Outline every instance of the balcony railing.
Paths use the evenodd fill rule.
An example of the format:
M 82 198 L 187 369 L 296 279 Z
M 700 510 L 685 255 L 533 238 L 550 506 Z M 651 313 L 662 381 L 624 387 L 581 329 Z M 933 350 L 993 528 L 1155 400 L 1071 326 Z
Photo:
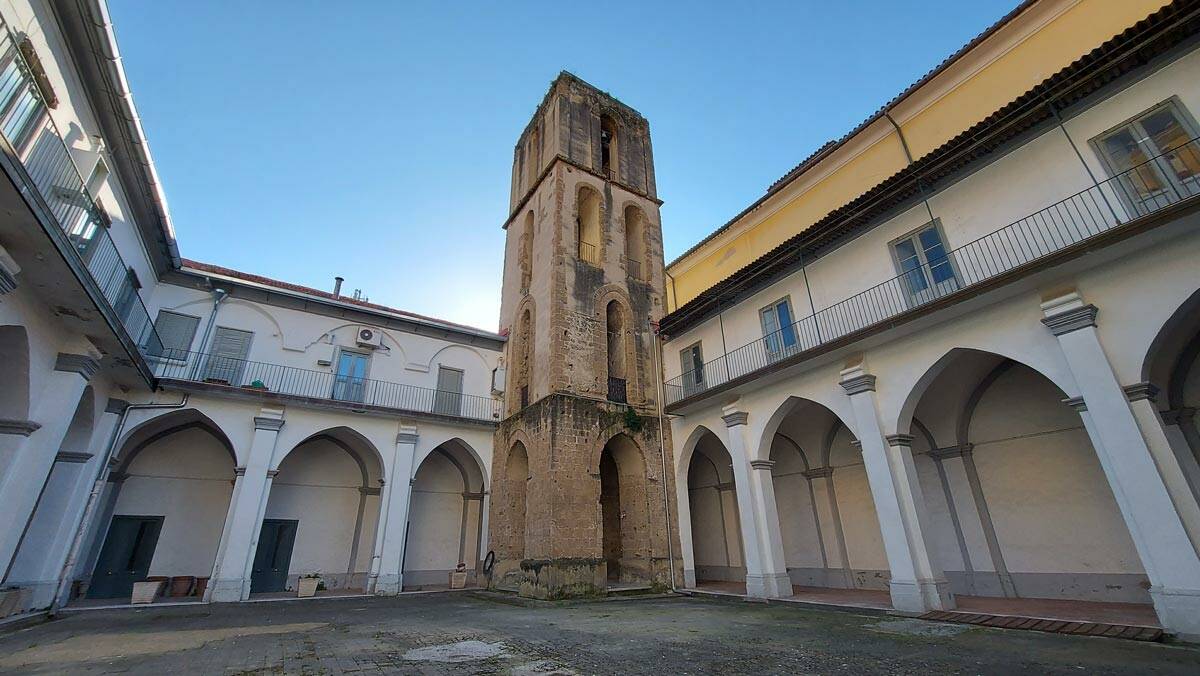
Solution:
M 64 256 L 73 257 L 93 280 L 130 340 L 144 354 L 161 349 L 161 344 L 150 316 L 137 290 L 136 278 L 108 233 L 109 217 L 91 194 L 49 112 L 32 72 L 7 26 L 0 22 L 0 132 L 14 151 L 28 178 L 16 181 L 27 183 L 70 243 L 70 250 L 62 252 Z
M 358 405 L 487 421 L 500 420 L 500 402 L 492 398 L 339 374 L 191 351 L 161 350 L 149 357 L 155 374 L 159 378 L 228 386 L 252 392 L 270 393 Z
M 753 373 L 847 335 L 885 323 L 896 316 L 1092 238 L 1115 227 L 1200 194 L 1200 139 L 1193 139 L 1117 175 L 936 258 L 705 363 L 702 367 L 667 381 L 665 395 L 668 405 Z

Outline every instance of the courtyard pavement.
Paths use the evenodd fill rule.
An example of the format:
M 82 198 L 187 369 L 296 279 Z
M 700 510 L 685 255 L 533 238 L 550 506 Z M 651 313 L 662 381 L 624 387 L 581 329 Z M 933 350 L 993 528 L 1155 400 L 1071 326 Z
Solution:
M 993 629 L 931 622 L 877 614 L 817 610 L 790 605 L 682 597 L 527 605 L 483 594 L 457 592 L 382 598 L 353 598 L 81 611 L 34 627 L 0 635 L 0 673 L 245 674 L 575 674 L 900 673 L 971 674 L 1056 673 L 1083 674 L 1122 673 L 1200 674 L 1200 646 L 1150 643 Z

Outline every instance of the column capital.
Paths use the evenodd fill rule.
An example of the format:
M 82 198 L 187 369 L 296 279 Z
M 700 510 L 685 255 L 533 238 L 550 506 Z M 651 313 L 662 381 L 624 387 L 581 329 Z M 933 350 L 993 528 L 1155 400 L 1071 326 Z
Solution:
M 129 402 L 125 400 L 114 398 L 109 398 L 106 403 L 105 410 L 105 414 L 112 414 L 121 415 L 130 406 Z
M 10 293 L 16 289 L 18 285 L 16 278 L 21 271 L 20 267 L 7 251 L 4 247 L 0 246 L 0 295 Z
M 722 416 L 722 418 L 727 428 L 730 428 L 741 425 L 746 425 L 748 421 L 748 412 L 744 411 L 731 411 Z
M 760 470 L 771 470 L 776 465 L 775 461 L 759 459 L 750 460 L 750 464 L 753 469 Z
M 876 376 L 865 372 L 861 364 L 841 371 L 841 376 L 840 383 L 847 395 L 851 396 L 865 392 L 872 392 L 876 390 Z
M 268 478 L 273 480 L 279 473 L 279 469 L 273 469 L 271 470 L 267 470 L 266 475 Z
M 236 476 L 244 476 L 247 468 L 244 466 L 237 466 L 234 471 Z
M 827 466 L 812 469 L 801 472 L 804 477 L 809 479 L 831 477 L 834 471 L 834 468 Z
M 1154 402 L 1159 392 L 1159 388 L 1153 384 L 1148 382 L 1141 382 L 1125 386 L 1122 388 L 1128 400 L 1131 402 L 1142 400 L 1147 400 Z
M 55 462 L 72 463 L 87 463 L 93 456 L 93 454 L 82 452 L 60 451 L 55 457 Z
M 973 451 L 973 444 L 969 443 L 931 450 L 928 455 L 933 458 L 939 460 L 960 457 L 970 456 Z
M 31 420 L 7 419 L 0 419 L 0 435 L 18 435 L 28 437 L 35 431 L 41 427 L 41 424 Z
M 885 438 L 889 446 L 906 447 L 911 447 L 912 443 L 914 439 L 913 435 L 907 434 L 894 434 L 888 435 Z
M 365 496 L 374 495 L 381 495 L 381 488 L 359 487 L 358 490 L 361 493 L 359 494 Z
M 416 427 L 402 427 L 396 438 L 396 444 L 402 444 L 415 445 L 419 438 Z
M 1055 336 L 1059 336 L 1088 327 L 1095 327 L 1098 308 L 1094 305 L 1084 303 L 1082 298 L 1075 290 L 1060 296 L 1046 300 L 1041 303 L 1041 309 L 1044 315 L 1042 322 Z
M 278 432 L 286 422 L 281 418 L 258 416 L 253 418 L 255 430 L 273 431 Z
M 848 442 L 851 447 L 857 449 L 861 451 L 862 447 L 862 442 L 857 439 L 853 439 Z
M 1083 397 L 1074 397 L 1065 399 L 1061 401 L 1077 412 L 1081 413 L 1087 411 L 1088 409 Z
M 85 381 L 89 381 L 100 369 L 99 361 L 87 355 L 64 353 L 57 354 L 54 370 L 58 371 L 78 373 Z

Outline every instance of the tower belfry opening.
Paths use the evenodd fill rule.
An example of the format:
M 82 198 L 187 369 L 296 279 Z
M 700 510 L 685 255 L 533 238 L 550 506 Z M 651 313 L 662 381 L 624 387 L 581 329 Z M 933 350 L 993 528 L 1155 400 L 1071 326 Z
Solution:
M 662 241 L 648 122 L 637 111 L 565 71 L 554 82 L 515 146 L 500 322 L 511 336 L 506 348 L 505 416 L 496 432 L 495 447 L 513 450 L 496 456 L 494 475 L 510 477 L 497 485 L 489 517 L 490 540 L 497 548 L 491 586 L 543 599 L 603 593 L 609 584 L 668 584 L 676 548 L 663 505 L 675 502 L 670 459 L 660 461 L 657 395 L 652 368 L 658 343 L 650 327 L 664 312 Z

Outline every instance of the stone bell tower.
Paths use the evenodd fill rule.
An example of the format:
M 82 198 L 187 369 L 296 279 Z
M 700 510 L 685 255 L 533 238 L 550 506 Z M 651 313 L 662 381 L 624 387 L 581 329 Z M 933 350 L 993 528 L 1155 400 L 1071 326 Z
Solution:
M 515 146 L 502 295 L 501 328 L 509 334 L 505 358 L 505 411 L 494 440 L 489 540 L 497 558 L 490 584 L 541 599 L 602 593 L 614 586 L 659 586 L 669 583 L 671 552 L 678 552 L 674 512 L 674 481 L 668 432 L 659 427 L 657 342 L 651 327 L 664 311 L 664 268 L 660 220 L 648 123 L 637 111 L 565 71 L 557 77 Z

